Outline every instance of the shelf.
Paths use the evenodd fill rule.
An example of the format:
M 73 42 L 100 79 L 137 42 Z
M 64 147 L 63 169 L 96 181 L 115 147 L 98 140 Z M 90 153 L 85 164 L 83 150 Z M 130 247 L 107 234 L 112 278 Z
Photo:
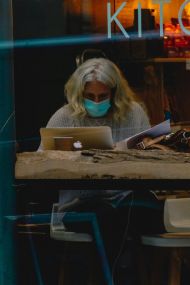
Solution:
M 171 63 L 169 62 L 174 63 L 183 62 L 190 61 L 190 58 L 179 58 L 175 57 L 177 58 L 153 58 L 152 60 L 153 62 L 164 63 Z

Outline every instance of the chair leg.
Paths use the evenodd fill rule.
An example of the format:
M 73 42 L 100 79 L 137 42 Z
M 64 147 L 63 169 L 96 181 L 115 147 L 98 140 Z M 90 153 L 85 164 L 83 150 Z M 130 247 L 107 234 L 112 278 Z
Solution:
M 40 267 L 39 259 L 36 251 L 33 239 L 32 234 L 29 233 L 28 236 L 31 249 L 32 256 L 33 258 L 35 273 L 36 273 L 37 283 L 39 285 L 44 285 L 44 284 L 41 272 Z
M 152 255 L 153 253 L 152 260 L 152 269 L 150 273 L 150 284 L 153 285 L 160 285 L 163 283 L 164 269 L 165 265 L 164 260 L 166 259 L 167 255 L 167 250 L 164 248 L 154 247 L 156 248 L 152 248 Z
M 148 257 L 147 249 L 143 246 L 141 246 L 138 251 L 138 264 L 139 280 L 140 278 L 139 283 L 141 285 L 148 285 L 149 281 L 148 283 L 149 278 L 148 278 L 147 261 L 147 255 Z
M 64 285 L 65 283 L 65 267 L 63 263 L 61 263 L 59 271 L 59 276 L 58 285 Z
M 140 281 L 140 285 L 161 285 L 163 281 L 164 272 L 165 266 L 164 260 L 166 260 L 168 253 L 168 252 L 165 248 L 149 247 L 144 247 L 144 245 L 141 249 L 139 257 L 139 263 Z
M 77 284 L 94 285 L 103 283 L 103 277 L 100 275 L 102 274 L 99 267 L 98 261 L 99 261 L 96 256 L 96 249 L 94 245 L 90 243 L 89 244 L 83 243 L 74 243 L 76 244 L 72 244 L 65 246 L 65 255 L 62 259 L 60 263 L 59 276 L 58 285 L 70 285 Z M 82 279 L 83 281 L 80 280 L 81 276 L 76 275 L 79 273 L 77 269 L 77 262 L 81 262 L 76 260 L 77 256 L 82 258 L 87 261 L 88 266 L 87 269 L 84 265 L 84 269 L 82 275 Z M 73 260 L 74 259 L 74 262 L 70 262 Z M 71 258 L 68 257 L 70 256 Z
M 171 250 L 170 257 L 169 272 L 168 285 L 180 285 L 181 279 L 181 272 L 182 256 L 182 252 L 180 248 L 172 248 Z
M 59 272 L 58 285 L 69 285 L 71 284 L 70 277 L 69 277 L 73 268 L 71 266 L 70 262 L 66 262 L 63 257 L 63 259 L 60 262 L 59 268 Z

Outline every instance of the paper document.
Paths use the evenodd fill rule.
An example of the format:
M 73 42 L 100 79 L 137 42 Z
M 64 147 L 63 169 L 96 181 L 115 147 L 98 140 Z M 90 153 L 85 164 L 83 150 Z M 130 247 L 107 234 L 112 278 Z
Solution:
M 147 130 L 146 130 L 119 142 L 116 144 L 116 148 L 122 150 L 133 148 L 135 147 L 137 143 L 141 142 L 144 137 L 149 137 L 154 138 L 163 135 L 165 135 L 171 132 L 170 121 L 171 120 L 167 120 L 163 122 Z

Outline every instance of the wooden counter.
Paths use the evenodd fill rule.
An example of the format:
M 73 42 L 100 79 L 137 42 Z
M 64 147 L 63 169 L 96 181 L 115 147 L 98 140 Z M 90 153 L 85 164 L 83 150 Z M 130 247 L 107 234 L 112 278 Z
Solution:
M 15 167 L 15 178 L 18 179 L 190 179 L 190 154 L 188 153 L 167 152 L 158 150 L 145 151 L 139 150 L 129 150 L 125 152 L 109 151 L 92 150 L 90 151 L 78 152 L 54 151 L 32 152 L 26 152 L 17 154 L 17 159 Z

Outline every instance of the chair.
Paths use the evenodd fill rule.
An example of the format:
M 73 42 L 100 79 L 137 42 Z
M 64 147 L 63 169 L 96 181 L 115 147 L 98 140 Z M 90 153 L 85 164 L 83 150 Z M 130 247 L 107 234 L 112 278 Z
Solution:
M 53 205 L 50 230 L 50 234 L 53 239 L 60 240 L 64 241 L 66 245 L 70 244 L 70 247 L 74 247 L 77 244 L 82 246 L 82 244 L 88 246 L 94 239 L 97 251 L 101 261 L 101 265 L 105 282 L 109 285 L 113 285 L 113 278 L 105 251 L 100 230 L 99 225 L 97 221 L 96 214 L 91 212 L 85 212 L 77 211 L 75 206 L 79 203 L 77 199 L 68 204 L 64 204 L 63 208 L 58 204 Z M 121 208 L 126 207 L 130 210 L 134 206 L 138 208 L 149 208 L 159 210 L 160 206 L 157 205 L 157 201 L 152 193 L 149 193 L 147 199 L 141 194 L 144 198 L 140 197 L 134 199 L 134 193 L 130 191 L 122 193 L 110 198 L 107 197 L 106 200 L 114 208 Z M 86 233 L 82 233 L 81 227 L 81 222 L 89 222 L 92 226 L 93 232 L 90 234 Z M 79 232 L 75 232 L 75 230 L 67 231 L 67 224 L 69 230 L 71 223 L 80 224 L 78 228 Z M 128 232 L 128 226 L 129 228 L 128 219 L 125 230 L 124 235 L 125 237 Z M 71 266 L 69 269 L 66 261 L 62 267 L 71 270 Z M 64 284 L 64 278 L 60 283 L 61 285 Z M 91 207 L 87 207 L 87 209 L 91 209 Z M 68 211 L 70 208 L 70 212 Z
M 58 204 L 54 204 L 53 207 L 52 214 L 32 214 L 21 217 L 17 217 L 17 219 L 23 219 L 23 225 L 26 229 L 26 224 L 30 233 L 33 226 L 38 227 L 36 226 L 46 225 L 46 226 L 50 224 L 50 235 L 54 240 L 65 241 L 62 243 L 63 247 L 65 256 L 65 249 L 69 257 L 79 257 L 78 252 L 76 245 L 83 249 L 88 250 L 90 245 L 95 243 L 98 256 L 101 262 L 101 266 L 103 273 L 104 283 L 108 285 L 113 285 L 113 280 L 107 257 L 105 251 L 99 226 L 97 221 L 96 214 L 89 212 L 67 212 L 66 208 L 62 208 L 63 212 L 58 212 Z M 113 202 L 115 208 L 116 207 L 126 205 L 130 207 L 135 206 L 139 207 L 144 206 L 148 207 L 155 208 L 156 205 L 152 201 L 147 204 L 146 201 L 136 200 L 134 202 L 134 195 L 129 191 L 131 194 L 128 200 L 125 200 L 126 196 L 122 194 L 118 194 L 117 199 L 108 198 Z M 41 272 L 40 263 L 39 257 L 35 248 L 33 240 L 29 232 L 27 232 L 31 241 L 31 250 L 34 264 L 37 283 L 41 285 L 43 284 L 45 285 L 45 280 L 43 280 L 43 272 Z M 91 225 L 92 231 L 90 231 L 91 234 L 81 232 L 67 231 L 67 230 L 64 224 L 70 224 L 76 223 L 80 225 L 86 222 Z M 58 285 L 67 284 L 67 279 L 64 275 L 67 269 L 72 273 L 73 268 L 70 263 L 71 259 L 65 260 L 64 264 L 61 264 L 60 276 Z M 60 254 L 59 250 L 58 252 L 59 256 Z M 95 283 L 89 283 L 92 284 L 97 284 Z M 71 203 L 68 204 L 71 206 Z
M 77 55 L 76 59 L 76 63 L 77 67 L 78 67 L 84 62 L 89 59 L 94 58 L 106 58 L 106 56 L 104 52 L 102 50 L 98 49 L 85 49 L 81 54 Z
M 52 214 L 44 214 L 24 215 L 12 217 L 12 216 L 6 218 L 11 221 L 20 221 L 18 225 L 18 229 L 23 233 L 27 234 L 29 241 L 31 249 L 32 258 L 35 272 L 36 284 L 45 285 L 45 282 L 42 275 L 39 257 L 35 248 L 34 242 L 32 236 L 33 226 L 35 231 L 37 231 L 38 226 L 48 226 L 50 223 L 50 237 L 56 240 L 63 241 L 68 245 L 68 242 L 73 248 L 73 244 L 88 245 L 94 241 L 96 246 L 99 258 L 100 258 L 104 281 L 108 285 L 113 285 L 112 277 L 109 265 L 105 251 L 99 227 L 95 213 L 86 213 L 70 212 L 62 213 L 58 212 L 58 204 L 53 204 Z M 83 233 L 69 232 L 63 224 L 74 223 L 76 222 L 79 223 L 87 222 L 91 224 L 93 231 L 93 236 L 87 233 Z M 63 265 L 60 271 L 59 281 L 58 284 L 60 285 L 65 284 L 65 276 L 63 277 L 64 274 Z M 72 266 L 71 268 L 67 267 L 72 272 Z M 74 251 L 77 249 L 74 247 Z
M 181 198 L 179 199 L 168 199 L 165 201 L 164 214 L 164 221 L 165 227 L 167 232 L 190 232 L 190 198 Z
M 169 262 L 168 285 L 180 285 L 182 276 L 181 275 L 182 264 L 184 263 L 188 264 L 190 255 L 188 249 L 190 246 L 190 198 L 180 198 L 178 199 L 166 199 L 164 206 L 164 222 L 165 228 L 167 232 L 162 234 L 154 235 L 147 236 L 145 235 L 141 237 L 142 244 L 146 247 L 143 248 L 144 253 L 147 255 L 148 251 L 151 251 L 152 256 L 149 255 L 149 264 L 152 264 L 151 273 L 148 277 L 148 272 L 145 276 L 144 284 L 155 284 L 153 285 L 161 284 L 165 265 L 164 263 L 168 258 Z M 153 250 L 156 253 L 153 257 Z M 144 270 L 147 272 L 145 267 Z M 149 276 L 149 281 L 147 281 Z
M 27 254 L 31 254 L 31 265 L 30 272 L 29 276 L 26 267 L 23 273 L 22 271 L 21 273 L 22 276 L 20 278 L 18 273 L 18 279 L 22 278 L 22 283 L 20 284 L 25 284 L 25 282 L 30 282 L 31 285 L 34 281 L 36 285 L 44 285 L 46 284 L 44 278 L 44 277 L 41 271 L 41 267 L 39 255 L 36 249 L 34 238 L 36 237 L 40 237 L 44 240 L 44 237 L 48 237 L 48 232 L 46 236 L 46 227 L 47 229 L 50 223 L 50 214 L 29 214 L 27 215 L 5 216 L 6 221 L 13 224 L 11 225 L 17 228 L 17 238 L 24 237 L 28 240 L 29 246 L 29 252 L 24 252 L 25 256 L 25 265 L 27 262 L 26 260 Z M 25 276 L 23 279 L 23 275 Z M 34 275 L 33 273 L 34 270 Z M 26 277 L 27 279 L 24 278 Z
M 112 275 L 110 269 L 102 239 L 97 220 L 95 213 L 90 213 L 66 212 L 62 213 L 58 212 L 58 204 L 53 204 L 50 228 L 50 235 L 53 239 L 60 240 L 67 242 L 88 243 L 94 240 L 95 242 L 99 257 L 100 257 L 102 269 L 105 281 L 107 285 L 113 285 Z M 84 222 L 88 222 L 91 224 L 93 231 L 93 236 L 87 233 L 83 233 L 71 232 L 67 231 L 65 226 L 63 223 Z M 60 284 L 64 282 L 60 282 Z

